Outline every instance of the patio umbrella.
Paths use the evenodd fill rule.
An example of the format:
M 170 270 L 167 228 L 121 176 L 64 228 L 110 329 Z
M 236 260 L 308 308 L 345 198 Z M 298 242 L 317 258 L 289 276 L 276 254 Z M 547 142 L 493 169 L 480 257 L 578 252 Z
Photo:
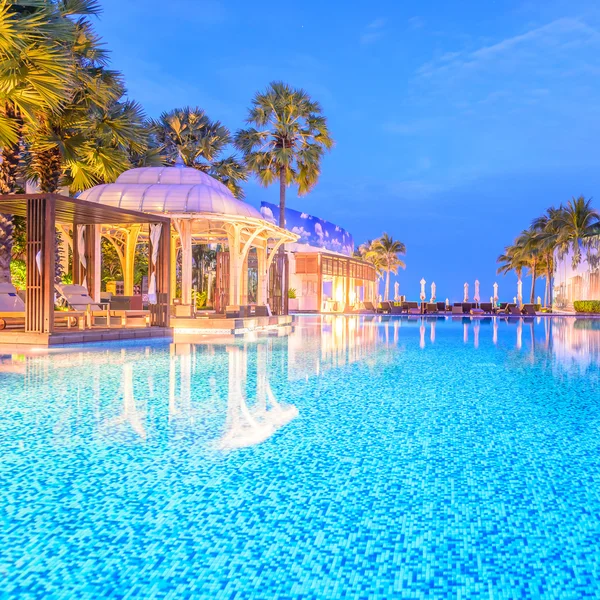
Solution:
M 468 294 L 468 290 L 469 286 L 468 283 L 465 283 L 464 286 L 464 296 L 463 300 L 464 302 L 468 302 L 469 297 Z
M 519 305 L 523 304 L 522 303 L 522 281 L 519 279 L 517 283 L 517 300 Z
M 476 280 L 475 283 L 474 300 L 476 304 L 479 304 L 480 300 L 480 292 L 479 290 L 480 284 L 479 280 Z
M 395 282 L 394 287 L 394 300 L 397 301 L 399 300 L 399 282 Z
M 432 303 L 436 301 L 436 286 L 435 282 L 432 282 L 431 287 L 431 300 L 430 300 Z
M 420 298 L 422 301 L 426 299 L 425 288 L 426 281 L 423 277 L 420 282 L 421 288 L 420 294 Z
M 498 300 L 498 285 L 499 284 L 495 283 L 493 285 L 494 292 L 493 293 L 493 300 L 494 304 L 497 304 Z

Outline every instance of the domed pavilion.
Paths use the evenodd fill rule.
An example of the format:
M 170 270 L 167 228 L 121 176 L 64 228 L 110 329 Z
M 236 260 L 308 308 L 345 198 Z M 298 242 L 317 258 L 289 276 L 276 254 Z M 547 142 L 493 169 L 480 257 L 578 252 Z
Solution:
M 176 256 L 181 252 L 181 304 L 192 304 L 192 248 L 194 244 L 220 244 L 227 247 L 227 252 L 220 253 L 216 279 L 223 278 L 221 289 L 228 289 L 225 297 L 221 299 L 220 305 L 242 305 L 248 303 L 248 256 L 255 248 L 258 277 L 256 297 L 256 304 L 268 304 L 268 280 L 273 260 L 280 246 L 297 240 L 298 236 L 263 219 L 259 211 L 250 205 L 235 198 L 226 186 L 204 172 L 180 165 L 167 167 L 151 167 L 135 168 L 122 173 L 114 183 L 95 186 L 81 193 L 80 199 L 105 205 L 170 217 L 172 225 L 170 234 L 171 252 L 171 296 L 175 297 L 177 282 Z M 124 295 L 133 295 L 135 254 L 138 241 L 149 234 L 141 225 L 103 227 L 100 233 L 113 244 L 121 261 L 124 278 Z

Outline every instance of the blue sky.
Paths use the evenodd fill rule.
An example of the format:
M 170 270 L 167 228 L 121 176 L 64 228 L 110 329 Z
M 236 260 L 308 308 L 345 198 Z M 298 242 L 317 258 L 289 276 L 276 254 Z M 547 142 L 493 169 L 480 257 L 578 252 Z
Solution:
M 300 199 L 290 190 L 289 206 L 334 222 L 350 231 L 357 243 L 385 232 L 407 243 L 407 270 L 400 273 L 401 292 L 416 298 L 421 278 L 436 282 L 439 298 L 461 299 L 463 283 L 480 279 L 483 297 L 490 296 L 495 279 L 505 300 L 516 294 L 515 278 L 496 276 L 496 257 L 529 222 L 549 205 L 567 201 L 573 195 L 595 196 L 600 183 L 597 165 L 600 140 L 600 7 L 596 1 L 449 0 L 368 2 L 315 2 L 263 4 L 239 0 L 219 1 L 187 0 L 102 0 L 104 11 L 97 26 L 112 53 L 112 66 L 125 73 L 130 96 L 140 102 L 151 116 L 184 105 L 202 106 L 212 118 L 222 120 L 233 132 L 242 125 L 252 95 L 278 78 L 307 90 L 322 105 L 337 145 L 324 161 L 321 181 L 311 194 Z M 258 206 L 262 200 L 278 202 L 276 185 L 267 190 L 252 182 L 246 186 L 247 200 Z

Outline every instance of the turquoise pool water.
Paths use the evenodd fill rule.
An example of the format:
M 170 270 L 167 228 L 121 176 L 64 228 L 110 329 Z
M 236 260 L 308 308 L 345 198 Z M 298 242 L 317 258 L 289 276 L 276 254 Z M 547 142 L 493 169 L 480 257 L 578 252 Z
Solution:
M 0 353 L 0 598 L 212 598 L 219 599 L 318 598 L 600 598 L 600 321 L 578 319 L 494 320 L 304 317 L 290 335 L 190 346 L 160 342 L 83 346 L 38 354 Z

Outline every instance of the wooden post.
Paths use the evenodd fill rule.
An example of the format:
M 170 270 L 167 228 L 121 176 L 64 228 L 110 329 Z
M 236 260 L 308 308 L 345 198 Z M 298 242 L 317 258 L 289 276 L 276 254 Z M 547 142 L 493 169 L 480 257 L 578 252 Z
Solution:
M 26 303 L 25 332 L 52 333 L 54 324 L 54 288 L 55 266 L 55 200 L 50 196 L 27 199 L 26 236 Z M 38 252 L 40 258 L 41 274 L 38 266 Z

